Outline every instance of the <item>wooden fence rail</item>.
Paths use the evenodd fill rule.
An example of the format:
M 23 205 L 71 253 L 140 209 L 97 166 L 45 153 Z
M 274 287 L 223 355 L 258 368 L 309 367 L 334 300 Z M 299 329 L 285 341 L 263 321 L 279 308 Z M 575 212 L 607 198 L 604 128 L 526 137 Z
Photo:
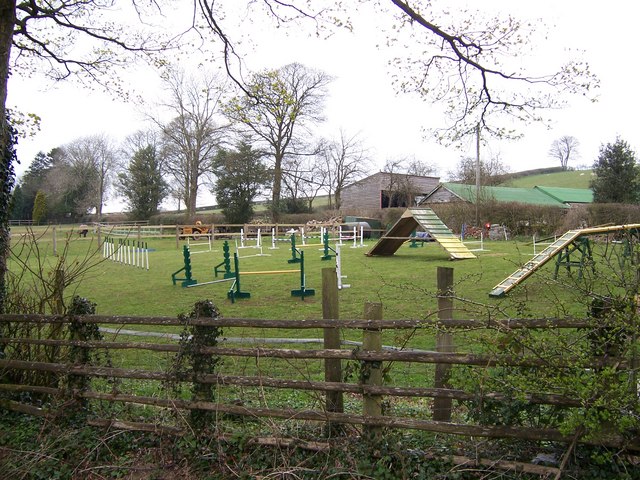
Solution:
M 150 406 L 156 408 L 206 411 L 253 417 L 268 417 L 282 420 L 323 422 L 331 426 L 342 424 L 359 425 L 377 436 L 383 428 L 413 429 L 457 435 L 569 442 L 575 441 L 575 435 L 562 433 L 558 428 L 538 428 L 502 425 L 476 425 L 452 421 L 452 402 L 487 401 L 509 402 L 513 400 L 508 393 L 467 391 L 449 386 L 449 371 L 441 369 L 460 365 L 475 368 L 556 368 L 567 363 L 587 369 L 613 367 L 624 373 L 633 370 L 626 359 L 607 356 L 595 357 L 588 360 L 558 356 L 545 358 L 533 353 L 510 354 L 455 352 L 452 335 L 457 331 L 491 330 L 499 334 L 521 329 L 555 330 L 597 327 L 592 319 L 550 319 L 458 320 L 451 318 L 453 275 L 444 274 L 438 288 L 443 300 L 438 318 L 423 320 L 382 320 L 380 304 L 365 305 L 364 319 L 339 319 L 334 269 L 324 269 L 323 274 L 323 319 L 294 321 L 238 318 L 194 318 L 187 321 L 165 317 L 0 315 L 0 353 L 0 403 L 0 407 L 34 415 L 58 415 L 53 406 L 48 409 L 17 400 L 16 393 L 33 392 L 63 402 L 70 400 L 101 401 Z M 198 345 L 197 354 L 225 358 L 269 359 L 291 361 L 306 361 L 324 364 L 324 378 L 280 378 L 275 375 L 252 374 L 242 375 L 224 371 L 224 364 L 216 368 L 215 373 L 134 368 L 82 361 L 77 352 L 119 352 L 130 351 L 172 358 L 185 352 L 185 343 L 166 338 L 163 343 L 138 342 L 80 338 L 71 332 L 71 326 L 102 325 L 191 328 L 191 335 L 196 336 L 220 328 L 285 329 L 298 330 L 323 329 L 325 346 L 321 349 L 248 347 L 228 347 L 223 340 L 216 345 Z M 144 395 L 135 386 L 135 381 L 189 383 L 215 386 L 220 393 L 226 388 L 250 388 L 318 392 L 325 395 L 325 405 L 298 409 L 240 405 L 219 399 L 184 399 L 158 387 L 158 395 Z M 401 368 L 411 364 L 434 364 L 439 370 L 433 385 L 384 385 L 383 367 Z M 439 339 L 437 351 L 390 349 L 383 349 L 382 336 L 385 330 L 409 329 Z M 419 417 L 387 415 L 381 405 L 384 398 L 427 398 L 433 400 L 432 418 L 423 411 Z M 585 407 L 583 400 L 549 392 L 525 392 L 518 400 L 531 403 L 571 409 Z M 611 434 L 604 438 L 584 437 L 580 442 L 640 450 L 640 439 Z M 38 372 L 49 374 L 49 384 L 13 383 L 9 380 L 21 372 Z M 361 330 L 362 346 L 348 350 L 341 347 L 340 339 L 344 331 Z M 343 394 L 362 396 L 362 413 L 345 412 Z M 359 376 L 353 383 L 345 379 L 344 362 L 355 362 L 359 367 Z M 47 327 L 51 325 L 66 325 L 68 332 L 63 338 L 47 338 Z M 105 390 L 105 385 L 93 382 L 106 379 L 127 380 L 126 391 L 120 386 Z M 175 425 L 158 426 L 129 422 L 147 430 L 179 431 Z M 68 357 L 46 358 L 35 354 L 38 349 L 67 353 Z M 64 383 L 70 377 L 85 379 L 82 389 Z M 108 333 L 110 337 L 128 335 Z M 93 419 L 98 424 L 107 420 Z

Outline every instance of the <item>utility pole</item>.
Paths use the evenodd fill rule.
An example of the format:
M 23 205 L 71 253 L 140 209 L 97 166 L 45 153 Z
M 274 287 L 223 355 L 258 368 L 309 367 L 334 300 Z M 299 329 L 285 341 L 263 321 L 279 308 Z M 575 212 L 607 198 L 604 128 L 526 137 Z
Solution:
M 475 225 L 479 227 L 479 211 L 480 189 L 480 179 L 481 175 L 480 160 L 480 123 L 478 123 L 476 127 L 476 193 L 475 198 Z

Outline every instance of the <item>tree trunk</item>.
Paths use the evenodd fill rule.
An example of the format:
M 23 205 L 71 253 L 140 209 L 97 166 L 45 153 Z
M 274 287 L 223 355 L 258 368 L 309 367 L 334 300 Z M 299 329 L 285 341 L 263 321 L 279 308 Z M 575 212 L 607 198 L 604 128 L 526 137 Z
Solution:
M 7 87 L 9 75 L 9 64 L 13 33 L 14 29 L 16 4 L 15 0 L 3 0 L 0 4 L 0 293 L 0 313 L 4 313 L 5 306 L 7 260 L 9 249 L 9 230 L 8 226 L 11 191 L 14 183 L 13 164 L 13 148 L 11 135 L 6 118 Z
M 338 210 L 340 209 L 341 205 L 341 189 L 339 189 L 337 188 L 334 192 L 334 199 L 335 209 Z
M 197 183 L 194 185 L 190 185 L 189 190 L 189 202 L 186 206 L 189 218 L 193 220 L 196 214 L 197 198 L 197 188 L 198 190 Z
M 284 155 L 277 151 L 275 155 L 274 172 L 273 186 L 272 193 L 272 204 L 271 206 L 272 220 L 274 223 L 278 223 L 280 219 L 280 205 L 281 193 L 282 171 L 282 160 Z
M 4 123 L 6 110 L 7 88 L 9 73 L 9 68 L 10 54 L 12 43 L 12 39 L 15 23 L 15 18 L 16 4 L 15 0 L 3 0 L 0 4 L 0 117 Z

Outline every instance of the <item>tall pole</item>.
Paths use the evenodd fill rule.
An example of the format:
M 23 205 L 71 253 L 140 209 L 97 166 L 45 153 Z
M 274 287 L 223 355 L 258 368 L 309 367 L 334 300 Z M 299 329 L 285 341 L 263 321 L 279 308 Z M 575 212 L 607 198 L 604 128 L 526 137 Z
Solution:
M 480 161 L 480 123 L 478 123 L 476 127 L 476 178 L 475 213 L 475 225 L 478 226 L 479 224 L 479 212 L 480 190 L 480 178 L 481 174 Z

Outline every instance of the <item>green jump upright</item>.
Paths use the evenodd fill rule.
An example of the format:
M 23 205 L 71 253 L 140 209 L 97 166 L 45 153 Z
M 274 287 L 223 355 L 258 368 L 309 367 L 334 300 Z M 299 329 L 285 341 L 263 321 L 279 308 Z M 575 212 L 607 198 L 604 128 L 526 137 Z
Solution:
M 193 279 L 192 276 L 191 263 L 189 247 L 185 244 L 183 247 L 183 252 L 184 266 L 180 269 L 172 274 L 172 279 L 173 285 L 176 285 L 179 280 L 183 288 L 196 284 L 197 280 Z M 184 271 L 184 278 L 177 277 L 177 274 Z
M 225 240 L 223 244 L 223 261 L 219 264 L 214 267 L 214 277 L 218 277 L 218 273 L 224 272 L 223 277 L 225 279 L 227 279 L 235 277 L 235 273 L 231 271 L 230 250 L 229 246 L 228 241 Z M 224 267 L 224 270 L 223 270 L 219 267 Z
M 306 284 L 304 264 L 304 252 L 300 250 L 300 289 L 296 289 L 291 291 L 291 296 L 297 297 L 301 297 L 303 299 L 308 296 L 311 296 L 315 295 L 315 290 L 306 288 Z
M 240 277 L 239 264 L 238 254 L 234 252 L 234 270 L 235 280 L 227 293 L 227 298 L 231 300 L 232 303 L 235 303 L 235 299 L 250 298 L 250 293 L 241 291 Z
M 335 255 L 330 253 L 331 250 L 329 246 L 329 236 L 328 229 L 325 229 L 323 236 L 323 255 L 320 260 L 330 260 L 335 257 Z
M 298 250 L 296 246 L 295 234 L 293 234 L 292 233 L 290 243 L 291 241 L 291 246 L 292 258 L 288 260 L 288 263 L 291 264 L 299 263 L 301 262 L 301 258 L 297 256 Z

